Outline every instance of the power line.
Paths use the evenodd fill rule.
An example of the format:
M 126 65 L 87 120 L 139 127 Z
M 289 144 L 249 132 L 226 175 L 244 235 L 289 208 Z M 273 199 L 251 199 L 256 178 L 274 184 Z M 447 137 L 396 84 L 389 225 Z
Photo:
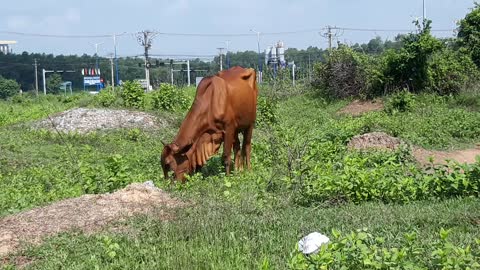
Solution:
M 23 36 L 39 37 L 56 38 L 109 38 L 113 36 L 113 34 L 109 34 L 91 35 L 70 35 L 50 34 L 30 33 L 23 32 L 9 31 L 0 31 L 0 34 L 20 35 Z M 117 36 L 120 36 L 125 34 L 117 34 Z
M 0 31 L 0 34 L 5 34 L 49 38 L 109 38 L 113 36 L 113 34 L 83 35 L 66 35 L 54 34 L 32 33 L 9 31 Z M 163 36 L 208 37 L 251 37 L 257 35 L 253 33 L 190 33 L 168 32 L 162 32 L 156 31 L 155 34 Z M 348 31 L 378 32 L 412 32 L 417 31 L 414 29 L 386 29 L 364 28 L 338 27 L 331 27 L 334 29 Z M 315 28 L 276 32 L 262 32 L 262 36 L 283 35 L 309 33 L 328 30 L 327 26 L 322 28 Z M 455 31 L 455 29 L 432 29 L 431 32 L 446 32 Z M 115 36 L 131 35 L 135 35 L 139 32 L 124 32 Z

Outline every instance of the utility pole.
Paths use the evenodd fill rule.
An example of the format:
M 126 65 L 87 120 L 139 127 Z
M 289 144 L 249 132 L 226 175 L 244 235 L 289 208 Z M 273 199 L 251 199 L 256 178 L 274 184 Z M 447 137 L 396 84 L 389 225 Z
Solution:
M 257 45 L 259 62 L 258 67 L 259 65 L 259 71 L 258 80 L 260 84 L 262 81 L 262 61 L 260 51 L 260 32 L 253 29 L 249 29 L 251 30 L 249 31 L 257 34 Z
M 150 91 L 150 76 L 149 72 L 150 66 L 148 55 L 149 50 L 150 50 L 152 45 L 152 41 L 156 33 L 148 30 L 147 30 L 137 33 L 137 39 L 140 45 L 144 47 L 145 63 L 145 71 L 147 86 L 147 92 Z
M 115 88 L 114 75 L 114 54 L 112 54 L 110 58 L 111 70 L 111 82 L 112 90 L 114 93 Z
M 187 60 L 187 70 L 188 86 L 192 85 L 191 84 L 190 65 L 190 60 Z
M 426 9 L 425 0 L 423 0 L 423 19 L 425 22 L 426 18 Z
M 38 63 L 36 58 L 34 59 L 35 75 L 35 87 L 36 95 L 38 98 Z
M 224 70 L 223 69 L 223 59 L 222 57 L 223 53 L 223 49 L 226 49 L 224 48 L 216 48 L 219 50 L 220 62 L 220 71 Z
M 337 27 L 333 27 L 329 25 L 329 26 L 326 27 L 327 32 L 326 33 L 322 33 L 320 32 L 319 34 L 324 37 L 328 39 L 329 47 L 329 51 L 333 50 L 332 49 L 333 37 L 337 37 L 341 35 L 337 33 L 333 33 L 332 30 L 334 29 L 338 30 L 338 28 Z
M 98 46 L 104 43 L 105 42 L 100 42 L 102 43 L 95 43 L 93 44 L 95 47 L 95 51 L 96 63 L 96 67 L 97 71 L 99 69 L 98 56 Z M 99 87 L 101 86 L 97 85 L 96 87 L 98 92 L 99 91 Z
M 230 67 L 230 61 L 228 53 L 229 53 L 229 48 L 230 40 L 226 40 L 228 41 L 225 41 L 226 45 L 226 66 L 228 70 Z
M 329 47 L 329 51 L 331 51 L 332 47 L 332 33 L 331 29 L 332 30 L 331 26 L 327 26 L 327 31 L 326 35 L 328 39 Z

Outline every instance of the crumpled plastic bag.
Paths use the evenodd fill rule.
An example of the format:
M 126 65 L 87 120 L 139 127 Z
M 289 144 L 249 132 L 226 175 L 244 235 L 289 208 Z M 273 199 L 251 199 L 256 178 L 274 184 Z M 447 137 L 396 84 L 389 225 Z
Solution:
M 327 244 L 330 240 L 327 236 L 322 234 L 318 232 L 313 232 L 306 236 L 301 239 L 298 243 L 299 249 L 302 253 L 307 255 L 312 254 L 317 254 L 320 249 L 320 248 L 323 244 Z

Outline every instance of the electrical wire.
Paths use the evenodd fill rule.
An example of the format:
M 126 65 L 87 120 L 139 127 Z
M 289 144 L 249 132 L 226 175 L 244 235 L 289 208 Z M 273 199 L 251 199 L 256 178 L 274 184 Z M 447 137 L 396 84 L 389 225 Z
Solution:
M 256 33 L 234 33 L 230 34 L 222 33 L 189 33 L 167 32 L 151 31 L 157 35 L 168 36 L 200 37 L 247 37 L 256 36 Z M 33 37 L 56 38 L 111 38 L 114 34 L 85 35 L 70 35 L 50 34 L 30 33 L 10 31 L 0 31 L 0 34 L 5 34 L 27 36 Z M 334 29 L 346 31 L 375 32 L 413 32 L 417 30 L 413 29 L 383 29 L 361 28 L 339 27 L 330 27 Z M 328 27 L 323 28 L 305 29 L 289 31 L 275 32 L 260 32 L 260 35 L 264 36 L 297 34 L 317 32 L 326 30 Z M 432 29 L 431 32 L 446 32 L 455 31 L 455 29 Z M 123 32 L 123 33 L 115 35 L 118 37 L 125 35 L 134 35 L 138 32 L 132 33 Z

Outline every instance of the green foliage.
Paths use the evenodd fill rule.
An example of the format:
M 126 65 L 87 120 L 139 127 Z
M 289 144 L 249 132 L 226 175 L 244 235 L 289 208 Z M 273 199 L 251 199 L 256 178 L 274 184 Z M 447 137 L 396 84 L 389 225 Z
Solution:
M 95 97 L 95 102 L 104 107 L 111 107 L 115 102 L 117 98 L 117 96 L 114 92 L 111 87 L 107 87 L 107 88 L 101 90 Z
M 80 163 L 79 165 L 83 188 L 86 193 L 100 193 L 111 192 L 124 187 L 129 183 L 131 176 L 131 172 L 125 160 L 122 156 L 117 154 L 110 157 L 106 160 L 105 164 L 95 165 Z
M 6 99 L 13 96 L 18 93 L 19 93 L 20 87 L 20 85 L 14 80 L 12 80 L 6 79 L 0 76 L 0 99 Z
M 342 98 L 351 97 L 370 98 L 377 95 L 381 92 L 382 85 L 384 81 L 383 75 L 384 63 L 382 62 L 383 58 L 372 56 L 357 52 L 349 47 L 343 46 L 332 51 L 326 63 L 320 63 L 315 66 L 315 80 L 313 84 L 316 88 L 323 92 L 323 96 L 330 98 Z
M 441 228 L 437 242 L 433 243 L 434 251 L 429 254 L 425 248 L 418 242 L 416 232 L 409 233 L 405 233 L 402 243 L 397 243 L 391 244 L 387 243 L 383 237 L 375 237 L 366 230 L 359 230 L 344 235 L 336 230 L 332 230 L 332 240 L 327 244 L 323 245 L 317 254 L 306 256 L 296 250 L 292 255 L 289 264 L 290 269 L 403 269 L 480 269 L 480 240 L 476 240 L 477 242 L 472 246 L 458 246 L 448 240 L 448 231 Z
M 431 56 L 442 48 L 440 41 L 431 35 L 431 21 L 427 20 L 421 25 L 417 20 L 416 25 L 418 30 L 418 34 L 409 34 L 403 37 L 403 41 L 404 47 L 397 52 L 392 50 L 388 51 L 386 55 L 386 67 L 385 71 L 386 83 L 387 88 L 392 89 L 401 89 L 405 87 L 414 92 L 420 92 L 424 90 L 428 87 L 428 62 Z
M 0 216 L 88 193 L 110 192 L 133 182 L 154 181 L 157 186 L 179 198 L 188 199 L 192 204 L 168 214 L 174 218 L 166 222 L 150 217 L 138 217 L 114 225 L 128 230 L 104 236 L 69 233 L 47 239 L 45 244 L 11 256 L 13 263 L 18 255 L 33 262 L 30 267 L 37 269 L 82 268 L 95 269 L 136 268 L 141 257 L 141 268 L 181 269 L 196 268 L 240 269 L 286 269 L 293 242 L 312 230 L 325 231 L 337 228 L 347 232 L 366 226 L 380 238 L 384 238 L 383 245 L 357 232 L 350 250 L 343 249 L 336 252 L 357 262 L 359 256 L 380 256 L 384 262 L 401 263 L 408 261 L 434 269 L 450 265 L 469 263 L 470 254 L 475 254 L 474 239 L 480 237 L 478 225 L 480 172 L 478 163 L 468 166 L 453 164 L 421 170 L 414 164 L 407 147 L 392 153 L 349 151 L 345 144 L 355 135 L 370 131 L 385 131 L 413 143 L 433 148 L 454 147 L 480 139 L 480 114 L 457 106 L 457 96 L 417 95 L 409 110 L 392 114 L 373 112 L 357 117 L 339 116 L 335 113 L 348 102 L 342 101 L 329 103 L 315 96 L 298 95 L 279 100 L 273 96 L 259 98 L 268 102 L 258 107 L 274 107 L 275 125 L 258 125 L 254 132 L 252 156 L 252 171 L 236 172 L 225 178 L 221 157 L 215 156 L 200 173 L 193 175 L 186 184 L 173 186 L 164 180 L 158 159 L 162 148 L 161 140 L 168 140 L 173 137 L 182 117 L 167 113 L 158 117 L 171 117 L 164 128 L 152 131 L 136 129 L 98 132 L 89 134 L 64 134 L 12 124 L 23 123 L 84 103 L 89 96 L 80 96 L 67 101 L 54 95 L 20 102 L 0 101 L 0 114 L 6 117 L 0 128 Z M 395 258 L 383 254 L 383 249 L 399 256 L 408 241 L 401 236 L 413 230 L 419 235 L 412 246 L 423 248 L 422 255 Z M 436 234 L 441 227 L 453 229 L 449 238 L 453 246 L 438 245 Z M 189 89 L 187 93 L 190 98 L 195 89 Z M 269 105 L 270 99 L 277 101 Z
M 122 87 L 121 96 L 124 102 L 124 105 L 128 107 L 136 108 L 138 109 L 143 107 L 144 105 L 144 99 L 145 93 L 141 86 L 139 82 L 135 81 L 125 81 Z
M 469 56 L 463 53 L 457 51 L 453 51 L 449 49 L 445 49 L 434 54 L 428 64 L 428 77 L 429 87 L 431 91 L 443 95 L 454 94 L 458 94 L 461 90 L 469 88 L 477 81 L 480 74 L 475 64 Z
M 415 96 L 409 92 L 405 89 L 404 90 L 394 94 L 388 98 L 385 104 L 385 111 L 388 113 L 393 114 L 399 112 L 406 112 L 411 110 L 414 104 L 415 100 Z
M 277 117 L 276 113 L 277 109 L 277 103 L 274 99 L 261 96 L 259 96 L 257 100 L 257 108 L 256 125 L 259 127 L 263 127 L 275 124 L 277 123 Z
M 458 38 L 458 42 L 462 47 L 466 49 L 471 56 L 476 65 L 480 67 L 480 31 L 479 33 L 480 25 L 480 6 L 477 2 L 471 12 L 466 15 L 465 18 L 460 21 L 459 25 Z
M 47 93 L 53 94 L 57 94 L 60 93 L 60 87 L 62 82 L 62 78 L 60 74 L 56 73 L 54 73 L 48 77 L 46 81 Z
M 148 94 L 152 100 L 151 105 L 154 109 L 158 110 L 159 109 L 169 111 L 182 111 L 188 108 L 190 104 L 190 100 L 183 91 L 173 85 L 165 83 L 161 83 L 159 89 L 152 92 Z

